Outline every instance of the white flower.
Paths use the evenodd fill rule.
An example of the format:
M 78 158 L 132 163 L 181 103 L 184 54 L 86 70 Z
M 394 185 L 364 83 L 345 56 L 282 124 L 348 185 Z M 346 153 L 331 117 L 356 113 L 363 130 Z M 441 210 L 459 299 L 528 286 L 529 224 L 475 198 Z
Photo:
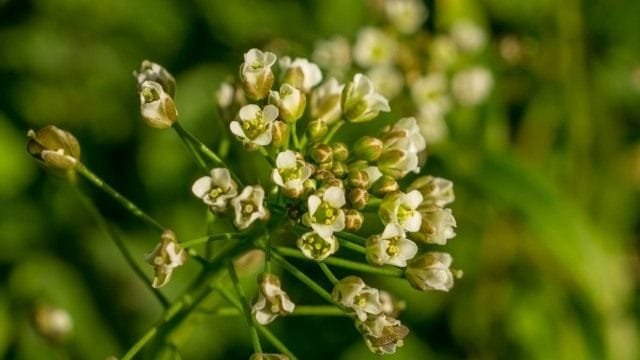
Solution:
M 278 107 L 280 118 L 286 122 L 294 122 L 302 116 L 304 112 L 306 104 L 306 97 L 300 90 L 288 84 L 284 84 L 280 87 L 279 92 L 274 91 L 270 91 L 269 98 L 269 103 Z
M 254 48 L 244 54 L 244 61 L 240 68 L 240 77 L 244 90 L 251 99 L 255 100 L 259 100 L 266 97 L 273 84 L 274 78 L 273 73 L 271 68 L 276 61 L 276 55 L 270 52 L 264 52 Z
M 342 106 L 343 112 L 347 120 L 353 122 L 361 122 L 368 121 L 376 117 L 380 111 L 389 112 L 390 110 L 388 100 L 382 95 L 376 91 L 374 86 L 370 79 L 363 75 L 358 73 L 354 77 L 352 82 L 347 85 L 342 94 Z
M 418 210 L 418 206 L 422 203 L 423 198 L 419 191 L 414 190 L 407 193 L 397 192 L 387 195 L 383 200 L 379 209 L 379 214 L 384 224 L 397 224 L 407 231 L 412 232 L 416 232 L 420 230 L 422 216 Z
M 367 76 L 371 79 L 376 89 L 384 96 L 389 99 L 392 99 L 399 95 L 402 90 L 404 83 L 403 75 L 393 66 L 376 66 L 367 72 Z
M 407 34 L 415 33 L 423 24 L 427 17 L 427 10 L 422 1 L 416 0 L 385 0 L 385 13 L 390 22 L 401 32 Z
M 441 107 L 434 104 L 426 104 L 420 107 L 417 117 L 417 120 L 420 131 L 428 143 L 433 144 L 439 143 L 446 139 L 449 131 Z
M 332 236 L 333 232 L 338 232 L 343 230 L 345 226 L 345 214 L 341 208 L 346 204 L 344 189 L 336 186 L 331 186 L 325 190 L 321 198 L 315 194 L 308 197 L 308 210 L 310 225 L 321 237 L 326 238 Z
M 451 254 L 439 252 L 429 252 L 420 256 L 410 263 L 405 272 L 405 275 L 414 288 L 425 291 L 432 290 L 443 291 L 447 292 L 454 286 L 454 275 L 449 268 L 452 262 Z
M 455 23 L 452 27 L 450 32 L 453 39 L 460 49 L 462 51 L 468 53 L 474 53 L 482 50 L 485 46 L 487 39 L 485 31 L 474 22 L 467 20 L 462 20 Z
M 317 64 L 329 71 L 329 73 L 335 76 L 340 76 L 351 64 L 351 49 L 348 41 L 345 37 L 337 36 L 331 39 L 317 42 L 313 53 L 312 58 Z
M 378 265 L 383 265 L 388 264 L 400 267 L 406 267 L 407 261 L 411 259 L 416 255 L 418 248 L 414 242 L 406 238 L 405 231 L 398 224 L 387 224 L 382 234 L 373 236 L 367 239 L 366 250 L 367 259 L 372 263 Z
M 383 151 L 378 161 L 378 166 L 383 173 L 398 179 L 404 177 L 410 172 L 418 173 L 420 171 L 418 154 L 426 148 L 426 142 L 420 131 L 415 118 L 402 118 L 383 134 L 382 139 L 384 143 Z
M 290 299 L 286 292 L 282 291 L 280 279 L 276 275 L 270 274 L 264 274 L 259 284 L 259 289 L 258 298 L 252 308 L 252 312 L 257 322 L 262 325 L 269 324 L 279 316 L 283 316 L 291 313 L 295 310 L 295 305 Z
M 155 288 L 159 288 L 163 286 L 169 281 L 174 269 L 184 264 L 187 258 L 187 254 L 185 250 L 180 247 L 177 241 L 174 233 L 170 230 L 166 230 L 161 236 L 161 242 L 149 253 L 145 255 L 145 258 L 148 263 L 154 267 L 155 274 L 152 285 Z
M 412 182 L 407 189 L 410 191 L 413 190 L 419 190 L 423 197 L 422 206 L 434 204 L 435 205 L 441 207 L 445 206 L 451 203 L 455 200 L 455 196 L 453 188 L 453 182 L 444 178 L 429 176 L 421 176 Z
M 391 354 L 395 353 L 397 348 L 405 345 L 403 340 L 409 333 L 409 329 L 398 320 L 385 314 L 380 315 L 369 319 L 365 321 L 356 321 L 356 327 L 361 333 L 370 351 L 378 355 Z
M 394 145 L 397 140 L 398 133 L 403 138 L 408 140 L 408 147 L 406 150 L 410 152 L 420 152 L 426 149 L 426 142 L 420 131 L 415 118 L 413 117 L 407 117 L 399 120 L 395 123 L 383 138 L 386 147 L 388 148 Z
M 347 276 L 338 282 L 335 286 L 332 292 L 332 298 L 349 313 L 353 314 L 361 321 L 365 321 L 371 316 L 376 316 L 382 313 L 382 305 L 379 299 L 379 294 L 378 289 L 367 286 L 361 278 L 354 276 Z
M 272 126 L 274 121 L 278 116 L 278 108 L 273 105 L 266 105 L 263 110 L 258 106 L 254 104 L 250 104 L 242 107 L 239 112 L 239 120 L 235 120 L 230 123 L 230 129 L 232 133 L 240 138 L 245 144 L 266 145 L 270 144 L 272 140 Z
M 445 114 L 448 112 L 451 106 L 451 102 L 447 94 L 448 89 L 446 76 L 442 73 L 436 72 L 420 78 L 412 82 L 410 90 L 413 100 L 419 108 L 426 105 L 436 108 L 440 113 Z
M 311 89 L 322 81 L 322 72 L 318 66 L 304 58 L 297 58 L 292 62 L 290 57 L 283 57 L 280 61 L 280 66 L 284 74 L 285 82 L 290 84 L 306 93 L 308 93 Z
M 341 95 L 344 88 L 344 84 L 340 84 L 335 78 L 331 78 L 313 90 L 311 97 L 311 115 L 312 119 L 321 121 L 327 124 L 331 124 L 339 120 L 342 114 L 341 103 Z
M 353 51 L 353 57 L 356 63 L 363 67 L 368 67 L 376 65 L 387 65 L 392 63 L 397 51 L 397 44 L 394 39 L 378 28 L 368 27 L 361 30 L 358 35 Z
M 463 105 L 468 106 L 472 106 L 477 105 L 484 101 L 488 96 L 493 86 L 493 77 L 490 71 L 483 67 L 478 66 L 465 70 L 461 71 L 455 74 L 452 80 L 452 91 L 457 101 Z
M 158 64 L 145 59 L 141 64 L 140 69 L 134 72 L 138 85 L 139 92 L 143 83 L 147 81 L 151 81 L 160 84 L 162 88 L 168 95 L 168 96 L 173 98 L 175 96 L 176 84 L 174 77 L 165 68 Z
M 448 70 L 457 60 L 459 56 L 459 51 L 457 45 L 449 35 L 439 35 L 434 37 L 429 47 L 429 52 L 432 65 L 435 69 L 442 71 Z
M 286 150 L 279 153 L 276 159 L 276 167 L 272 172 L 272 178 L 275 184 L 285 189 L 290 196 L 297 197 L 303 192 L 303 184 L 313 173 L 313 167 L 302 159 L 302 155 L 290 150 Z
M 421 205 L 418 209 L 421 215 L 421 224 L 420 231 L 412 234 L 412 237 L 423 242 L 431 244 L 445 245 L 449 239 L 453 238 L 456 236 L 454 228 L 456 227 L 456 221 L 450 209 L 440 207 L 432 204 L 430 205 Z
M 306 257 L 317 261 L 321 261 L 325 259 L 329 256 L 337 252 L 339 245 L 338 241 L 335 236 L 323 237 L 313 231 L 303 234 L 297 241 L 297 246 Z
M 229 171 L 225 168 L 215 168 L 210 171 L 210 176 L 201 177 L 195 181 L 192 187 L 192 191 L 195 196 L 202 199 L 204 203 L 210 206 L 213 211 L 220 212 L 226 210 L 228 202 L 237 195 L 237 185 L 231 178 Z
M 172 126 L 177 119 L 178 114 L 173 99 L 163 88 L 160 84 L 154 81 L 144 81 L 140 86 L 139 96 L 140 100 L 140 111 L 143 119 L 149 126 L 160 129 L 164 129 Z
M 231 200 L 231 203 L 234 209 L 234 225 L 241 230 L 248 228 L 254 222 L 261 219 L 266 219 L 268 216 L 268 212 L 263 205 L 265 194 L 263 188 L 258 185 L 254 186 L 246 186 L 240 194 Z

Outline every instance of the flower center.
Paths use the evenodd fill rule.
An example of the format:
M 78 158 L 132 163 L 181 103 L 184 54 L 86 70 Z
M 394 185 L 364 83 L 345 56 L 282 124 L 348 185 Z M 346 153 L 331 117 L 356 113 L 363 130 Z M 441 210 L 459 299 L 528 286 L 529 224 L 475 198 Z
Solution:
M 312 222 L 320 224 L 330 225 L 334 222 L 338 214 L 338 210 L 333 208 L 330 204 L 326 202 L 322 202 L 316 211 L 311 218 Z
M 250 139 L 254 139 L 264 132 L 267 125 L 263 119 L 263 115 L 262 111 L 258 111 L 253 119 L 244 120 L 241 125 L 246 135 Z
M 392 257 L 393 257 L 399 254 L 400 250 L 399 243 L 400 237 L 397 236 L 390 239 L 389 240 L 389 245 L 386 250 L 387 254 Z
M 409 207 L 405 204 L 401 204 L 398 208 L 396 213 L 397 215 L 398 222 L 401 224 L 407 221 L 413 215 L 414 211 L 414 210 Z
M 248 201 L 244 202 L 242 202 L 242 213 L 245 215 L 249 215 L 256 211 L 256 207 L 255 206 L 252 202 Z
M 224 193 L 223 189 L 219 187 L 212 187 L 208 194 L 210 198 L 215 200 L 216 199 L 221 195 Z
M 367 298 L 365 294 L 359 294 L 361 295 L 357 295 L 354 299 L 354 304 L 359 307 L 362 308 L 367 304 Z
M 331 250 L 331 244 L 326 240 L 316 234 L 308 237 L 303 240 L 303 247 L 310 252 L 312 258 L 320 258 L 324 256 L 328 252 Z
M 278 170 L 284 181 L 286 182 L 291 180 L 300 179 L 302 175 L 302 167 L 296 166 L 298 167 L 280 169 Z

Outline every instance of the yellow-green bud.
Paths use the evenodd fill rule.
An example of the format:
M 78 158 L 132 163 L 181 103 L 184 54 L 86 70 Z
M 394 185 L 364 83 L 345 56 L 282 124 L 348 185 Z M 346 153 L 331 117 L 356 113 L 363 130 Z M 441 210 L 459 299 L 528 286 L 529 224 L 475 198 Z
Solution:
M 63 170 L 69 170 L 74 168 L 79 160 L 81 151 L 77 139 L 70 133 L 51 125 L 35 131 L 31 129 L 28 134 L 29 139 L 27 145 L 27 151 L 34 157 L 42 162 L 45 166 L 56 169 Z
M 368 187 L 369 183 L 369 177 L 367 172 L 362 170 L 353 170 L 355 171 L 350 171 L 348 179 L 348 182 L 351 187 L 360 188 L 366 189 Z
M 354 152 L 356 157 L 363 160 L 370 161 L 374 161 L 378 159 L 382 153 L 383 147 L 383 141 L 377 138 L 366 136 L 364 136 L 357 141 L 354 145 Z
M 333 169 L 333 162 L 331 161 L 327 162 L 326 162 L 319 164 L 318 163 L 318 168 L 323 170 L 330 171 L 330 173 Z
M 340 179 L 333 177 L 326 179 L 323 184 L 323 189 L 326 188 L 334 186 L 339 188 L 344 189 L 344 183 Z
M 339 161 L 334 161 L 331 169 L 334 174 L 338 177 L 342 177 L 347 174 L 348 170 L 348 169 L 347 165 L 343 162 Z
M 345 229 L 348 231 L 356 231 L 360 229 L 364 221 L 364 217 L 361 212 L 353 209 L 350 209 L 345 212 Z
M 326 135 L 328 131 L 328 127 L 325 121 L 317 120 L 313 120 L 308 123 L 307 128 L 307 132 L 312 142 L 318 142 L 322 140 Z
M 363 170 L 370 166 L 368 162 L 364 160 L 358 160 L 349 164 L 349 171 L 356 171 Z
M 283 147 L 286 143 L 287 138 L 289 134 L 289 126 L 285 123 L 278 120 L 273 122 L 272 129 L 272 141 L 271 145 L 275 147 Z
M 315 172 L 314 177 L 319 181 L 327 181 L 336 177 L 334 175 L 330 170 L 320 168 Z
M 317 164 L 330 163 L 333 159 L 333 151 L 331 147 L 326 144 L 315 144 L 311 150 L 311 157 Z
M 399 185 L 396 180 L 392 176 L 384 175 L 374 183 L 371 188 L 371 192 L 377 196 L 382 197 L 389 193 L 394 192 L 399 190 Z
M 317 181 L 313 179 L 308 179 L 303 182 L 303 194 L 307 195 L 311 194 L 315 192 L 317 188 Z
M 369 200 L 369 194 L 367 190 L 360 188 L 354 188 L 349 191 L 349 200 L 354 209 L 360 210 L 366 207 Z
M 349 156 L 349 152 L 348 148 L 345 144 L 341 142 L 337 142 L 332 145 L 333 155 L 334 159 L 338 161 L 345 161 L 347 160 Z

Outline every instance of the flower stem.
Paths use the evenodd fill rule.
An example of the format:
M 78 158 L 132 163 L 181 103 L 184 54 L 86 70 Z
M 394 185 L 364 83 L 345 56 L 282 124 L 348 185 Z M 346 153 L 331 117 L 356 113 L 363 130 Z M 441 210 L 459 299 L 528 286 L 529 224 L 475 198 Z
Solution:
M 290 132 L 292 136 L 293 140 L 294 146 L 298 151 L 301 151 L 301 145 L 298 137 L 296 125 L 297 122 L 293 122 L 290 126 Z
M 274 167 L 276 166 L 275 162 L 264 147 L 260 146 L 261 147 L 258 147 L 259 152 L 262 154 L 265 159 L 270 165 L 270 166 Z
M 249 330 L 253 347 L 255 353 L 262 353 L 262 349 L 255 325 L 254 319 L 251 313 L 250 305 L 248 301 L 242 288 L 234 266 L 232 261 L 228 261 L 228 272 L 233 283 L 236 292 L 241 302 L 241 306 L 245 316 L 245 319 L 249 328 Z
M 328 305 L 308 305 L 306 306 L 302 305 L 300 306 L 296 306 L 293 313 L 286 315 L 289 316 L 348 316 L 345 312 L 336 306 Z M 217 309 L 207 311 L 205 310 L 201 311 L 218 316 L 236 316 L 243 315 L 241 311 L 235 307 L 222 307 Z
M 318 264 L 320 268 L 334 286 L 336 285 L 339 281 L 332 272 L 326 264 L 320 262 Z
M 281 266 L 295 277 L 306 285 L 320 296 L 325 300 L 330 303 L 334 303 L 330 293 L 328 292 L 296 267 L 279 255 L 280 250 L 284 250 L 289 248 L 278 248 L 278 251 L 272 251 L 272 256 Z M 303 257 L 305 255 L 299 254 Z
M 186 241 L 180 243 L 180 246 L 184 248 L 189 248 L 200 244 L 207 243 L 215 241 L 234 239 L 240 238 L 244 234 L 241 232 L 231 232 L 229 233 L 224 233 L 206 236 Z
M 357 252 L 362 254 L 366 254 L 366 248 L 360 245 L 344 239 L 338 238 L 340 245 L 341 246 Z
M 339 129 L 345 124 L 345 120 L 341 120 L 339 121 L 333 125 L 325 137 L 323 141 L 323 143 L 328 144 L 334 136 Z
M 354 243 L 359 244 L 361 245 L 366 244 L 366 239 L 363 237 L 347 232 L 339 232 L 335 235 L 339 238 L 350 241 Z
M 209 168 L 206 162 L 196 148 L 194 144 L 185 137 L 182 132 L 177 129 L 185 130 L 176 122 L 173 127 L 176 131 L 180 138 L 195 160 L 198 165 L 200 166 L 203 171 L 208 172 Z
M 132 202 L 119 193 L 95 174 L 88 169 L 85 165 L 80 162 L 78 162 L 75 169 L 88 180 L 101 190 L 118 202 L 127 210 L 160 233 L 165 232 L 165 227 L 161 225 L 158 221 L 154 219 L 143 211 Z

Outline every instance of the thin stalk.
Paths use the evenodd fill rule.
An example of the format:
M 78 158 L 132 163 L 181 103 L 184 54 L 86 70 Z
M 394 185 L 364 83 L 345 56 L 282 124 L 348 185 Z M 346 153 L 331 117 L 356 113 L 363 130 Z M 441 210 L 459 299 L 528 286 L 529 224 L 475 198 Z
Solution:
M 334 136 L 339 129 L 346 123 L 344 120 L 339 121 L 333 125 L 325 137 L 323 141 L 323 143 L 328 144 Z
M 264 253 L 265 251 L 265 273 L 267 273 L 267 274 L 271 273 L 271 245 L 271 238 L 268 233 L 266 236 L 266 247 Z
M 381 267 L 377 267 L 335 257 L 330 257 L 322 261 L 329 265 L 367 273 L 398 278 L 402 278 L 404 273 L 402 269 L 387 266 Z M 289 257 L 308 260 L 299 250 L 285 247 L 276 247 L 275 250 L 280 254 Z
M 300 143 L 297 132 L 296 123 L 297 122 L 293 122 L 290 126 L 290 132 L 292 136 L 294 145 L 295 148 L 300 151 L 301 149 Z
M 281 248 L 278 248 L 278 251 L 273 251 L 272 256 L 283 268 L 296 278 L 303 283 L 329 303 L 334 303 L 330 293 L 325 290 L 325 289 L 310 278 L 296 267 L 283 258 L 279 253 Z M 305 256 L 301 254 L 303 257 Z
M 224 233 L 205 236 L 179 243 L 182 248 L 189 248 L 198 245 L 215 241 L 235 239 L 242 237 L 245 234 L 241 232 L 232 232 L 228 233 Z
M 300 305 L 295 307 L 294 312 L 286 316 L 348 316 L 345 312 L 336 306 L 326 305 Z M 221 307 L 217 309 L 205 310 L 198 310 L 201 312 L 217 316 L 245 316 L 237 307 Z
M 228 271 L 236 292 L 241 302 L 242 307 L 249 330 L 253 347 L 255 353 L 262 353 L 262 349 L 255 325 L 254 319 L 252 315 L 250 305 L 242 288 L 234 266 L 232 261 L 228 261 Z
M 353 242 L 361 245 L 366 244 L 366 238 L 347 232 L 339 232 L 335 235 L 339 238 Z
M 76 166 L 76 170 L 88 180 L 101 190 L 118 202 L 127 210 L 160 233 L 164 233 L 165 229 L 160 223 L 142 210 L 132 202 L 118 192 L 91 171 L 79 161 Z
M 335 286 L 339 281 L 326 264 L 320 262 L 318 264 L 320 268 L 331 283 Z
M 165 309 L 169 306 L 169 302 L 163 294 L 157 289 L 151 286 L 152 282 L 140 267 L 128 250 L 124 242 L 115 229 L 109 224 L 90 198 L 84 194 L 81 190 L 74 186 L 74 188 L 81 201 L 85 207 L 93 216 L 96 222 L 107 234 L 115 244 L 129 266 L 137 276 L 152 293 Z
M 203 171 L 208 172 L 209 168 L 206 162 L 198 151 L 194 144 L 190 141 L 179 131 L 176 129 L 181 126 L 173 126 L 185 146 L 189 151 L 198 165 L 200 166 Z
M 366 248 L 360 245 L 344 239 L 338 238 L 341 247 L 343 247 L 357 252 L 362 254 L 366 254 Z
M 261 147 L 258 147 L 259 152 L 262 154 L 265 159 L 270 165 L 270 166 L 274 167 L 276 166 L 275 162 L 264 147 L 260 146 Z

